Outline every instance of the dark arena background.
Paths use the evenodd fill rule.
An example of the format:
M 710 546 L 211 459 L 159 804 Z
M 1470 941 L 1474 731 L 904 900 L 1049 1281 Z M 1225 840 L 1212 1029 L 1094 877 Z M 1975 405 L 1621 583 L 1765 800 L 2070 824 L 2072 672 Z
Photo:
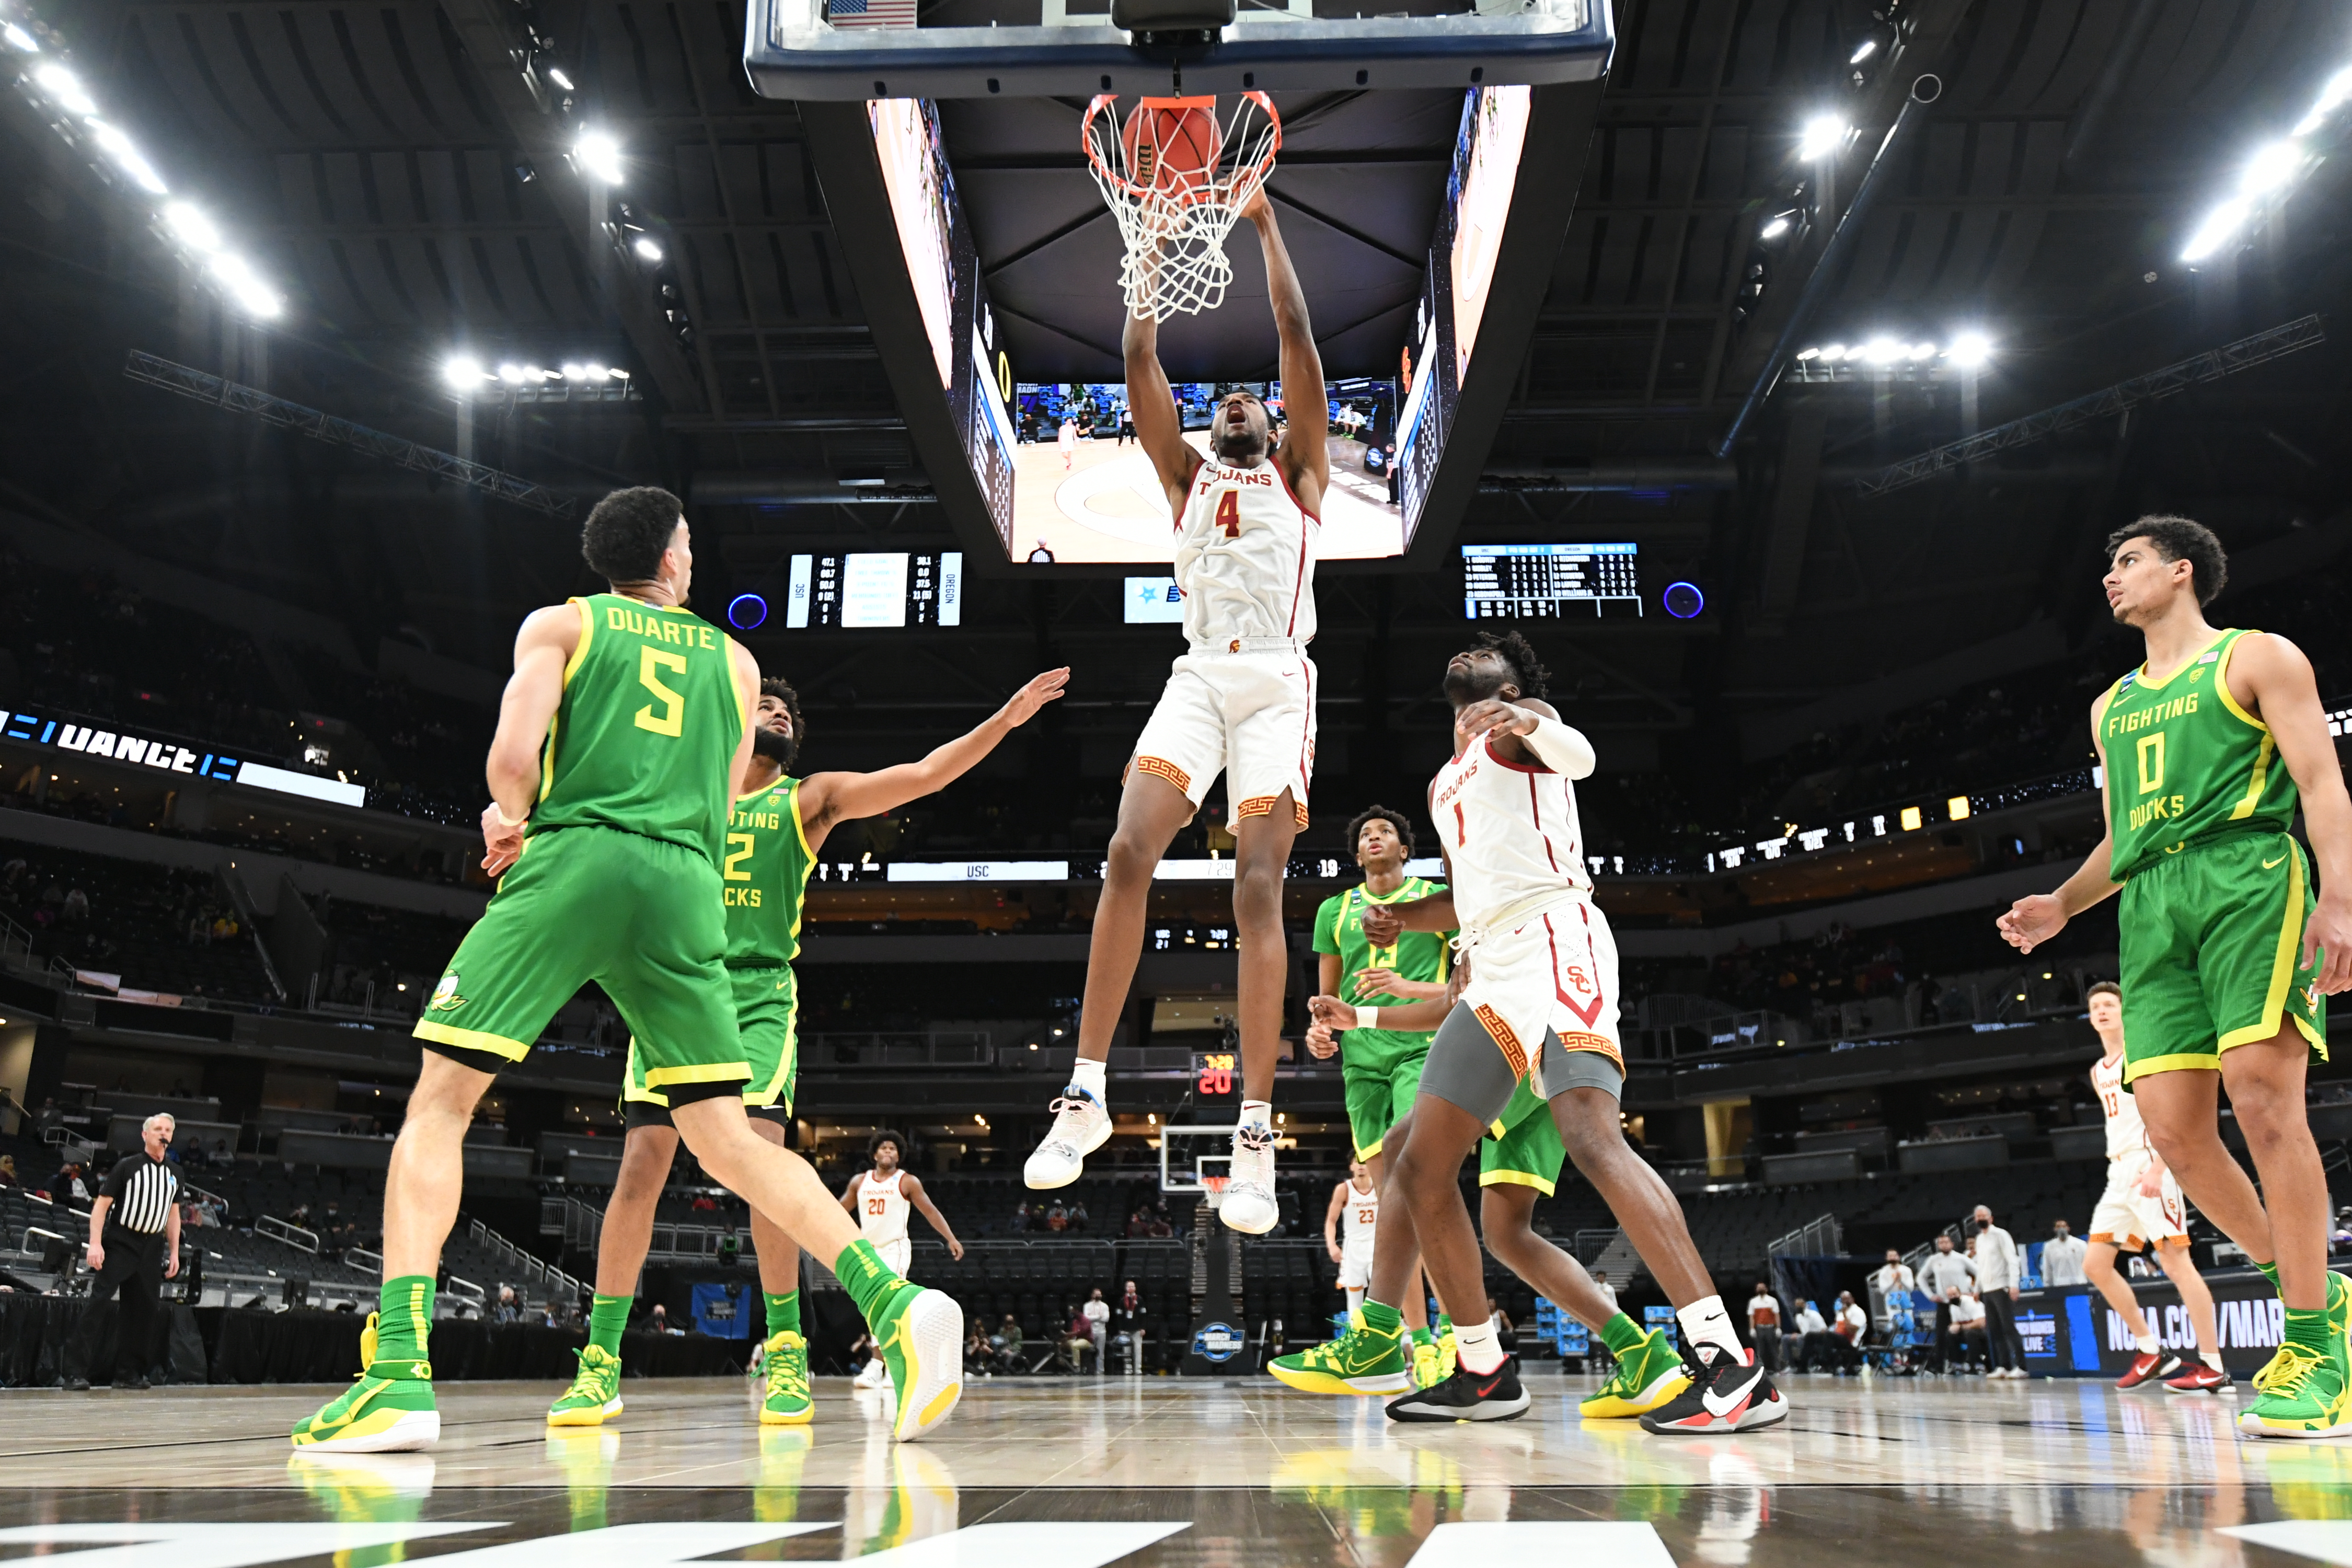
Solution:
M 2278 633 L 2309 660 L 2326 736 L 2278 755 L 2310 800 L 2352 718 L 2352 10 L 2313 0 L 1420 0 L 1388 15 L 1341 1 L 683 0 L 0 0 L 0 1557 L 109 1568 L 855 1561 L 894 1565 L 1748 1563 L 2352 1564 L 2352 1449 L 2241 1431 L 2303 1321 L 2191 1194 L 2181 1247 L 2125 1255 L 2105 1295 L 2051 1240 L 2114 1233 L 2091 987 L 2127 968 L 2116 900 L 2021 953 L 1995 919 L 2075 873 L 2147 750 L 2094 752 L 2091 709 L 2153 646 L 2108 609 L 2109 537 L 2156 513 L 2203 523 L 2229 556 L 2211 625 Z M 669 490 L 692 535 L 691 606 L 797 691 L 801 776 L 915 763 L 1063 666 L 1068 687 L 953 782 L 824 835 L 800 906 L 788 1144 L 840 1198 L 886 1130 L 955 1244 L 916 1212 L 905 1274 L 959 1302 L 969 1329 L 954 1415 L 908 1443 L 856 1300 L 808 1256 L 797 1295 L 814 1419 L 762 1423 L 777 1379 L 751 1210 L 682 1146 L 660 1193 L 603 1419 L 551 1426 L 547 1405 L 584 1377 L 633 1024 L 591 983 L 499 1073 L 433 1178 L 462 1196 L 425 1297 L 439 1442 L 382 1454 L 289 1447 L 294 1423 L 352 1389 L 386 1275 L 386 1191 L 425 1056 L 414 1031 L 485 907 L 485 765 L 526 615 L 606 587 L 581 554 L 590 509 L 627 486 Z M 1591 1406 L 1622 1368 L 1602 1334 L 1486 1249 L 1483 1287 L 1528 1406 L 1516 1420 L 1416 1425 L 1267 1373 L 1351 1329 L 1334 1199 L 1354 1154 L 1345 1062 L 1311 1051 L 1318 908 L 1362 883 L 1349 819 L 1382 802 L 1417 835 L 1405 870 L 1442 883 L 1477 823 L 1429 820 L 1430 781 L 1454 753 L 1446 661 L 1500 631 L 1524 636 L 1596 758 L 1565 853 L 1615 937 L 1622 1140 L 1680 1205 L 1697 1259 L 1787 1418 L 1669 1434 Z M 1268 98 L 1283 136 L 1265 190 L 1311 313 L 1328 408 L 1285 399 L 1258 239 L 1237 226 L 1224 303 L 1162 323 L 1158 348 L 1194 446 L 1244 389 L 1328 456 L 1315 596 L 1311 807 L 1283 878 L 1273 1228 L 1245 1237 L 1219 1219 L 1244 1073 L 1236 858 L 1253 827 L 1214 784 L 1151 876 L 1133 984 L 1109 997 L 1107 1138 L 1066 1186 L 1025 1184 L 1073 1068 L 1122 792 L 1168 782 L 1129 764 L 1186 634 L 1165 497 L 1132 433 L 1115 223 L 1081 137 L 1096 93 Z M 1670 1366 L 1697 1344 L 1580 1160 L 1534 1188 L 1533 1233 L 1598 1279 Z M 2315 1054 L 2298 1086 L 2317 1163 L 2294 1177 L 2302 1236 L 2352 1200 L 2352 1072 Z M 2215 1352 L 2221 1394 L 2153 1380 L 2118 1301 L 2137 1300 L 2167 1379 Z M 2352 829 L 2315 805 L 2308 853 L 2325 912 Z M 160 1249 L 139 1219 L 159 1113 L 174 1219 Z M 2249 1140 L 2222 1093 L 2221 1143 L 2253 1175 L 2278 1109 Z M 1466 1162 L 1456 1186 L 1492 1244 L 1495 1193 Z

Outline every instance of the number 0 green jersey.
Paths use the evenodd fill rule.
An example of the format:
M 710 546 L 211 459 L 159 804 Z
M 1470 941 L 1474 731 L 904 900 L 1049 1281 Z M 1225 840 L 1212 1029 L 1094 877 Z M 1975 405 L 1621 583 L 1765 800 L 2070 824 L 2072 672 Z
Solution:
M 730 816 L 721 867 L 728 939 L 726 961 L 734 969 L 785 963 L 795 959 L 807 879 L 813 861 L 797 801 L 801 780 L 786 776 L 770 788 L 740 797 Z
M 749 720 L 749 696 L 739 688 L 729 637 L 685 608 L 651 606 L 622 595 L 603 593 L 574 600 L 582 618 L 580 642 L 564 672 L 564 695 L 543 747 L 541 784 L 531 830 L 596 825 L 676 843 L 718 862 L 729 812 L 732 759 Z
M 2160 682 L 2149 680 L 2145 666 L 2122 677 L 2101 700 L 2095 723 L 2104 752 L 2112 847 L 2111 875 L 2116 882 L 2191 843 L 2244 831 L 2284 832 L 2297 810 L 2297 787 L 2279 759 L 2270 727 L 2238 706 L 2226 681 L 2231 655 L 2248 630 L 2226 630 L 2187 665 Z

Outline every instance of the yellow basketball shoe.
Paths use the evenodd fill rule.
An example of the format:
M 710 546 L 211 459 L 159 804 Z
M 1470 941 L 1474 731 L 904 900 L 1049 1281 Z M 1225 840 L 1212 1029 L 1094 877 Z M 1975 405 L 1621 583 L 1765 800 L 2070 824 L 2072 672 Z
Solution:
M 1638 1416 L 1668 1405 L 1684 1392 L 1690 1381 L 1687 1364 L 1662 1330 L 1653 1330 L 1619 1359 L 1615 1373 L 1601 1387 L 1580 1401 L 1580 1416 L 1591 1419 L 1613 1419 Z
M 799 1426 L 813 1422 L 814 1412 L 804 1337 L 787 1329 L 766 1340 L 764 1347 L 764 1394 L 760 1419 L 762 1426 Z
M 578 1372 L 570 1388 L 551 1405 L 546 1420 L 551 1426 L 597 1426 L 625 1409 L 618 1389 L 622 1364 L 616 1355 L 592 1342 L 579 1352 Z

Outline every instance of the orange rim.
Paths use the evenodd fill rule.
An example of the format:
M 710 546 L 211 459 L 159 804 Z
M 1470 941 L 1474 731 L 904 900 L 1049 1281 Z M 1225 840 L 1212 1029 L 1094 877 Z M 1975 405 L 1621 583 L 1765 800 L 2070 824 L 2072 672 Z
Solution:
M 1252 167 L 1225 179 L 1211 179 L 1208 190 L 1192 200 L 1227 201 L 1230 193 L 1261 183 L 1274 168 L 1282 142 L 1281 119 L 1266 92 L 1252 90 L 1239 96 L 1256 104 L 1266 118 L 1269 129 L 1265 149 Z M 1155 194 L 1151 188 L 1136 184 L 1122 171 L 1110 167 L 1105 160 L 1101 137 L 1096 133 L 1096 121 L 1103 110 L 1115 105 L 1118 95 L 1105 93 L 1092 99 L 1082 121 L 1082 146 L 1096 174 L 1107 184 L 1117 186 L 1129 198 L 1140 201 Z M 1214 96 L 1174 98 L 1144 97 L 1138 100 L 1137 109 L 1206 108 L 1214 122 Z M 1223 154 L 1226 128 L 1219 126 L 1219 156 Z

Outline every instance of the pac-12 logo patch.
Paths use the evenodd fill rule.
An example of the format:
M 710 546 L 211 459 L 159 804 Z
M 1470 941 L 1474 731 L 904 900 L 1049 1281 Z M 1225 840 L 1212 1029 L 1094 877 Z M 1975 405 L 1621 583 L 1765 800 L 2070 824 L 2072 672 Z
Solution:
M 427 1006 L 427 1011 L 447 1011 L 461 1007 L 467 1000 L 458 994 L 459 976 L 457 971 L 451 970 L 444 974 L 437 983 Z

